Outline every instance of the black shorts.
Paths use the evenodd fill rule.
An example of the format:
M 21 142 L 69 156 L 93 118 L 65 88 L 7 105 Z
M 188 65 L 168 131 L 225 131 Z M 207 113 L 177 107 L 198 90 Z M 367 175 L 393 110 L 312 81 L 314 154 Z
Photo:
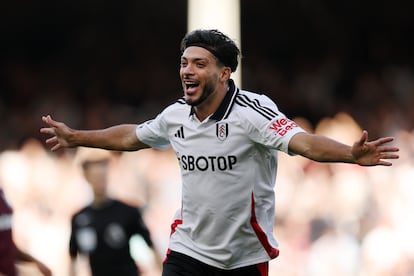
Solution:
M 221 269 L 208 265 L 186 255 L 177 252 L 171 251 L 164 262 L 163 267 L 163 271 L 162 276 L 268 276 L 268 262 L 258 264 L 230 270 Z

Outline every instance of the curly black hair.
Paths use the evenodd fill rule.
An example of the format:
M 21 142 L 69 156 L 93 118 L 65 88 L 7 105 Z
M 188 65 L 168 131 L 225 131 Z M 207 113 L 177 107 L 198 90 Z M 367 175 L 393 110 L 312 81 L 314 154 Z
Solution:
M 239 61 L 240 55 L 240 51 L 235 42 L 227 36 L 221 32 L 215 29 L 207 30 L 203 30 L 199 29 L 188 33 L 182 40 L 180 49 L 182 54 L 186 48 L 192 46 L 196 46 L 204 48 L 209 51 L 225 66 L 230 67 L 232 72 L 236 71 Z

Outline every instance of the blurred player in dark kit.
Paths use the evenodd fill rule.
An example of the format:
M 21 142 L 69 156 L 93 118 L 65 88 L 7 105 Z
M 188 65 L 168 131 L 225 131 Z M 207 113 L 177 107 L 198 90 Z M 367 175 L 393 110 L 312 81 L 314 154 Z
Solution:
M 116 275 L 135 276 L 139 275 L 139 268 L 130 253 L 130 240 L 135 235 L 140 235 L 151 249 L 153 245 L 149 231 L 144 222 L 138 208 L 129 205 L 119 200 L 113 199 L 107 195 L 108 175 L 108 165 L 110 161 L 110 157 L 109 153 L 102 151 L 93 151 L 85 153 L 81 162 L 82 171 L 85 178 L 91 186 L 93 193 L 93 199 L 92 203 L 73 215 L 71 223 L 71 232 L 69 248 L 71 259 L 71 275 L 75 275 L 76 259 L 78 253 L 83 254 L 89 257 L 89 264 L 93 276 Z

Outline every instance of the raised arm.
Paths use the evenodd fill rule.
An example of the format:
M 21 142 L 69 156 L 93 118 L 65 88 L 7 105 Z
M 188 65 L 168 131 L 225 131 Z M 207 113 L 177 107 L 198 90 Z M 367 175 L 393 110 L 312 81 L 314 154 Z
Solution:
M 98 148 L 121 151 L 132 151 L 144 148 L 148 148 L 148 146 L 140 141 L 136 136 L 135 132 L 137 125 L 133 124 L 123 124 L 103 129 L 93 130 L 78 130 L 70 128 L 64 123 L 53 120 L 50 115 L 46 116 L 42 116 L 42 120 L 49 126 L 40 129 L 40 132 L 52 136 L 46 140 L 46 144 L 50 145 L 53 152 L 63 148 L 70 148 L 80 146 Z
M 354 146 L 349 146 L 336 141 L 327 137 L 313 134 L 301 133 L 296 134 L 291 140 L 289 144 L 289 150 L 294 153 L 301 155 L 315 161 L 322 162 L 337 162 L 352 163 L 364 166 L 374 166 L 378 165 L 389 166 L 393 164 L 388 160 L 398 159 L 399 155 L 396 153 L 400 150 L 396 147 L 385 145 L 395 140 L 391 137 L 385 137 L 372 141 L 368 141 L 368 135 L 367 131 L 363 131 L 361 138 L 352 145 Z

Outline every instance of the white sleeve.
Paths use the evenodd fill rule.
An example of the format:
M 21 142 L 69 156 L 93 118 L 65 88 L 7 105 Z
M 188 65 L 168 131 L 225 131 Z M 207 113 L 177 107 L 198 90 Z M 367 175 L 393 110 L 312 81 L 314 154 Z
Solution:
M 284 152 L 290 154 L 288 150 L 288 145 L 291 138 L 296 134 L 305 131 L 292 120 L 286 117 L 283 113 L 279 111 L 275 103 L 271 99 L 263 95 L 260 98 L 260 103 L 262 107 L 273 111 L 273 117 L 271 118 L 263 116 L 258 113 L 245 114 L 244 119 L 250 138 L 255 142 L 263 145 L 267 147 L 276 149 Z
M 136 130 L 136 134 L 139 140 L 144 143 L 156 149 L 161 150 L 165 150 L 169 148 L 170 144 L 167 133 L 166 129 L 163 124 L 162 114 L 161 112 L 155 119 L 149 120 L 137 126 Z

